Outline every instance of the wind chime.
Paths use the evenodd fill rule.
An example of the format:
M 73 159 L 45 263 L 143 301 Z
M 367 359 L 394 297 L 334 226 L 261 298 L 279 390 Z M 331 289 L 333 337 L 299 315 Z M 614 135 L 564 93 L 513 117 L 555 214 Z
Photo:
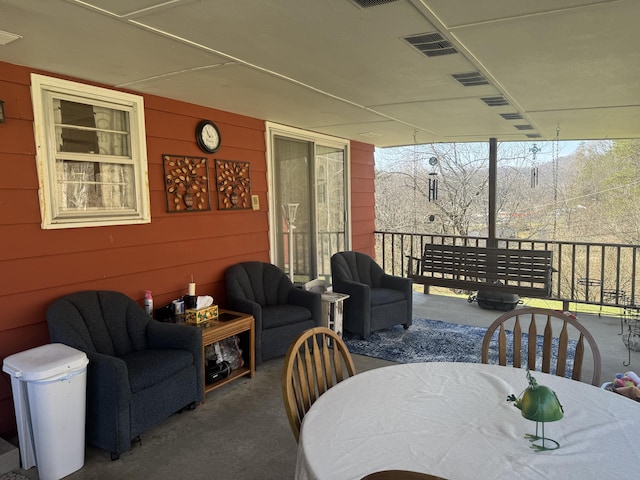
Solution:
M 438 181 L 436 167 L 438 163 L 438 159 L 434 156 L 429 158 L 429 165 L 434 169 L 429 173 L 428 186 L 428 200 L 429 202 L 438 200 Z
M 540 150 L 535 143 L 529 151 L 533 154 L 533 160 L 531 170 L 531 188 L 535 188 L 538 185 L 539 173 L 536 161 L 537 154 Z

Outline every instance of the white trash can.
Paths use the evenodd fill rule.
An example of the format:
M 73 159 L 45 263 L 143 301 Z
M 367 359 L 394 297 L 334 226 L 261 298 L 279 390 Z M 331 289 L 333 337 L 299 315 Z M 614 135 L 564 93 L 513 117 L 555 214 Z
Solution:
M 6 357 L 3 363 L 3 371 L 11 375 L 11 379 L 22 467 L 26 470 L 37 465 L 40 480 L 57 480 L 79 470 L 84 465 L 85 443 L 86 375 L 88 360 L 85 353 L 63 344 L 55 343 L 38 347 Z

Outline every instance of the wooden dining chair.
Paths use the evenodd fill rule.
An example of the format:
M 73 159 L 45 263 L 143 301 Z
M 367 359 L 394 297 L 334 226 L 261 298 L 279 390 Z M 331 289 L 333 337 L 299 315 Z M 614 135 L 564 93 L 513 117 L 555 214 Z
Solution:
M 447 480 L 441 477 L 429 474 L 419 472 L 400 470 L 385 470 L 368 474 L 360 480 Z
M 572 366 L 572 379 L 581 380 L 583 362 L 585 358 L 585 342 L 590 347 L 593 364 L 593 372 L 591 382 L 595 386 L 600 386 L 601 364 L 601 357 L 596 341 L 590 333 L 576 318 L 560 311 L 540 308 L 518 308 L 505 313 L 495 320 L 488 328 L 483 338 L 481 363 L 489 364 L 489 350 L 494 332 L 498 330 L 497 340 L 498 346 L 498 364 L 507 366 L 508 347 L 506 329 L 513 331 L 512 365 L 519 368 L 525 367 L 532 371 L 536 370 L 537 348 L 538 335 L 542 335 L 542 345 L 541 372 L 550 373 L 553 354 L 553 329 L 558 327 L 560 332 L 557 338 L 557 357 L 555 374 L 564 377 L 568 366 Z M 576 341 L 575 354 L 572 361 L 568 355 L 569 343 L 570 339 Z M 528 334 L 523 340 L 523 331 Z
M 282 395 L 289 422 L 294 435 L 298 442 L 302 420 L 314 402 L 330 388 L 345 379 L 355 375 L 355 367 L 349 351 L 341 337 L 331 330 L 325 327 L 317 327 L 303 331 L 290 346 L 286 355 L 282 375 Z

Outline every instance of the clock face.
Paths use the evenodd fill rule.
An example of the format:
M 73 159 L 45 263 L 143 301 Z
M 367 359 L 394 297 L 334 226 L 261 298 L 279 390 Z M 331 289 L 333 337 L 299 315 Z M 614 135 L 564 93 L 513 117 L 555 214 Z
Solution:
M 220 134 L 216 126 L 211 121 L 203 120 L 198 125 L 196 129 L 196 139 L 199 147 L 205 152 L 210 153 L 217 151 L 220 146 L 221 142 Z

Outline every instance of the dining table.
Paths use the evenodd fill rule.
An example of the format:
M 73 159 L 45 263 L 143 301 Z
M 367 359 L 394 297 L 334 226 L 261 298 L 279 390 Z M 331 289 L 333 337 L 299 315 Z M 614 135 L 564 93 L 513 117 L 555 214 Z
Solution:
M 296 480 L 337 480 L 360 479 L 370 473 L 383 470 L 406 470 L 426 473 L 450 480 L 535 479 L 629 479 L 638 477 L 640 470 L 640 403 L 610 391 L 577 381 L 539 372 L 530 372 L 537 383 L 554 391 L 563 409 L 563 419 L 544 423 L 546 437 L 555 440 L 561 446 L 555 450 L 538 451 L 524 435 L 536 433 L 536 422 L 524 418 L 520 409 L 506 399 L 512 394 L 519 398 L 529 385 L 526 369 L 477 363 L 432 362 L 392 365 L 363 372 L 339 383 L 320 396 L 304 417 L 300 433 L 295 476 Z

